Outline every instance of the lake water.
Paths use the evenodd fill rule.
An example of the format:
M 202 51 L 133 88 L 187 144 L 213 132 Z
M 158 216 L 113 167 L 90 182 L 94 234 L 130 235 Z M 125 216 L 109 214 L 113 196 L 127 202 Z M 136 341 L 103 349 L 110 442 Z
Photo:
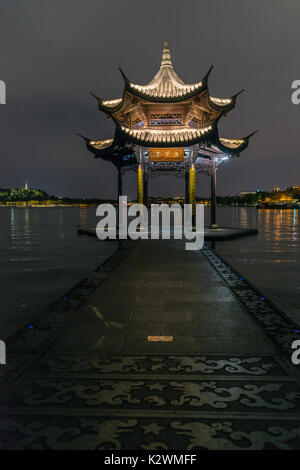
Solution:
M 225 208 L 218 208 L 218 223 L 222 225 L 258 228 L 258 235 L 235 240 L 217 243 L 216 249 L 222 257 L 241 273 L 266 296 L 300 325 L 300 238 L 299 213 L 298 209 L 284 210 L 279 209 L 261 210 L 254 208 Z
M 76 235 L 79 226 L 94 227 L 96 222 L 95 208 L 14 208 L 0 208 L 0 253 L 1 257 L 0 274 L 0 338 L 5 339 L 16 331 L 25 323 L 34 321 L 43 309 L 95 268 L 100 263 L 110 256 L 117 246 L 116 242 L 100 242 L 95 238 Z M 259 235 L 231 241 L 217 243 L 216 249 L 222 256 L 293 318 L 300 322 L 300 246 L 299 219 L 297 210 L 257 210 L 253 208 L 217 208 L 218 224 L 226 226 L 258 227 Z M 206 210 L 206 219 L 209 220 L 209 210 Z
M 101 243 L 95 238 L 77 235 L 78 226 L 95 226 L 95 208 L 79 208 L 75 207 L 57 208 L 0 208 L 0 254 L 1 258 L 0 275 L 0 338 L 5 339 L 19 329 L 24 323 L 34 321 L 42 310 L 105 260 L 116 249 L 117 243 L 113 242 L 107 242 Z

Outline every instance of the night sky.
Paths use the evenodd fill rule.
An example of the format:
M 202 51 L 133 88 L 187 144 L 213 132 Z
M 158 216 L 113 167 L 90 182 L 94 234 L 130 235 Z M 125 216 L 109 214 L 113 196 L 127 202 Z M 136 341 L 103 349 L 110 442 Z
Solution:
M 255 135 L 241 157 L 225 163 L 218 172 L 218 194 L 300 185 L 299 119 L 300 106 L 293 105 L 290 98 L 292 81 L 300 78 L 299 40 L 300 30 L 300 0 L 226 0 L 193 1 L 189 0 L 108 1 L 84 0 L 11 0 L 0 4 L 0 79 L 7 83 L 7 105 L 0 105 L 0 139 L 1 159 L 0 188 L 21 187 L 27 180 L 30 187 L 42 189 L 58 196 L 99 197 L 114 197 L 116 193 L 116 170 L 111 164 L 95 158 L 85 147 L 84 142 L 74 133 L 79 132 L 91 138 L 102 139 L 114 137 L 114 124 L 99 111 L 95 100 L 89 95 L 90 91 L 105 99 L 119 98 L 122 94 L 123 81 L 117 67 L 122 67 L 130 80 L 140 84 L 148 83 L 159 69 L 164 39 L 168 40 L 174 69 L 186 83 L 200 81 L 212 63 L 214 68 L 209 81 L 211 96 L 223 97 L 230 96 L 242 88 L 246 90 L 238 99 L 236 108 L 219 122 L 220 137 L 241 138 L 256 129 L 260 132 Z M 150 180 L 149 195 L 183 195 L 184 181 L 178 178 L 169 176 Z M 207 195 L 209 187 L 209 177 L 202 175 L 197 178 L 197 195 Z M 136 176 L 127 174 L 124 191 L 132 198 L 136 192 Z

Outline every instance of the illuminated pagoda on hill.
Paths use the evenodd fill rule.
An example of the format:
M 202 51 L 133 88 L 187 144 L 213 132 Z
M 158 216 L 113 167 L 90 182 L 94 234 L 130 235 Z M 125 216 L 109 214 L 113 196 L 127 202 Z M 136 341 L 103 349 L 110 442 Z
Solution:
M 184 83 L 173 68 L 168 43 L 165 42 L 159 71 L 148 85 L 139 85 L 130 81 L 120 68 L 124 83 L 123 95 L 120 99 L 104 100 L 94 95 L 98 103 L 99 109 L 114 121 L 116 127 L 114 139 L 92 140 L 84 137 L 87 147 L 96 157 L 112 162 L 118 170 L 118 195 L 122 195 L 122 177 L 127 170 L 137 171 L 137 186 L 138 202 L 147 204 L 148 194 L 148 177 L 164 174 L 172 174 L 185 177 L 186 187 L 185 198 L 192 206 L 195 214 L 195 182 L 196 172 L 210 175 L 212 196 L 211 225 L 216 227 L 215 201 L 216 193 L 216 170 L 224 160 L 239 155 L 247 146 L 252 134 L 240 139 L 223 138 L 219 136 L 217 125 L 220 118 L 234 108 L 238 93 L 229 98 L 217 98 L 209 95 L 208 80 L 212 66 L 200 82 L 189 84 Z

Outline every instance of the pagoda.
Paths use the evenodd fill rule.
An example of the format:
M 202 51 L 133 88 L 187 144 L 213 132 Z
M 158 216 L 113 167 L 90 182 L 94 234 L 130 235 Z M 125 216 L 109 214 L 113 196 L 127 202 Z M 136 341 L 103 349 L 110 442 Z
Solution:
M 243 90 L 228 98 L 218 98 L 210 95 L 208 81 L 212 66 L 200 82 L 189 84 L 184 83 L 174 70 L 167 41 L 165 41 L 160 68 L 153 79 L 146 85 L 140 85 L 130 81 L 120 68 L 124 83 L 122 98 L 104 100 L 91 93 L 96 99 L 100 110 L 115 123 L 115 133 L 114 138 L 102 140 L 94 140 L 84 137 L 88 150 L 92 152 L 96 158 L 101 158 L 114 164 L 118 172 L 118 196 L 122 195 L 122 180 L 126 171 L 131 170 L 137 172 L 137 199 L 139 203 L 147 205 L 148 195 L 148 179 L 157 175 L 170 174 L 185 177 L 185 200 L 192 205 L 192 212 L 195 213 L 196 195 L 195 189 L 196 173 L 201 173 L 211 176 L 211 226 L 216 229 L 216 171 L 222 162 L 230 158 L 240 156 L 241 152 L 247 148 L 250 138 L 254 133 L 240 139 L 224 138 L 219 136 L 218 127 L 219 120 L 235 107 L 237 97 Z

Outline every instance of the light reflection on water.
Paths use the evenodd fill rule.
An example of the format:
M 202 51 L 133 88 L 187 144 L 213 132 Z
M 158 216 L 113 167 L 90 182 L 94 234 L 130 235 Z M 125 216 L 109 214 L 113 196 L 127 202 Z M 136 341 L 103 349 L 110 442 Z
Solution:
M 92 270 L 115 250 L 116 242 L 98 243 L 97 239 L 89 237 L 77 237 L 77 230 L 79 225 L 95 225 L 95 208 L 13 208 L 0 208 L 1 227 L 0 232 L 0 254 L 1 258 L 0 273 L 0 296 L 1 300 L 0 321 L 0 338 L 2 339 L 12 334 L 26 322 L 33 321 L 43 309 Z
M 257 227 L 259 232 L 257 236 L 253 236 L 221 243 L 217 243 L 216 250 L 227 260 L 266 295 L 295 320 L 300 322 L 300 240 L 299 213 L 298 209 L 284 210 L 257 210 L 253 208 L 218 208 L 218 220 L 220 225 L 250 227 Z

